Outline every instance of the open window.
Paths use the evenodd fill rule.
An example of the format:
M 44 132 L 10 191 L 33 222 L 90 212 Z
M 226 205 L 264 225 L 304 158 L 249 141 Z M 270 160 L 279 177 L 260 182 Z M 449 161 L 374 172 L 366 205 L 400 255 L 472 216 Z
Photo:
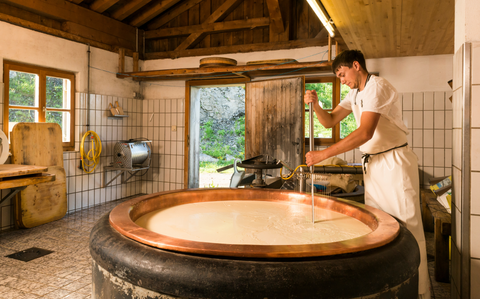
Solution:
M 315 90 L 317 93 L 321 107 L 325 110 L 329 112 L 333 111 L 337 106 L 345 97 L 350 90 L 348 86 L 341 84 L 339 78 L 333 77 L 315 77 L 305 78 L 305 90 Z M 332 128 L 326 128 L 321 125 L 313 111 L 314 123 L 314 145 L 325 146 L 334 144 L 344 138 L 356 129 L 356 123 L 352 113 L 343 120 L 339 124 Z M 310 140 L 309 131 L 309 121 L 310 115 L 309 106 L 305 104 L 305 143 L 309 144 Z

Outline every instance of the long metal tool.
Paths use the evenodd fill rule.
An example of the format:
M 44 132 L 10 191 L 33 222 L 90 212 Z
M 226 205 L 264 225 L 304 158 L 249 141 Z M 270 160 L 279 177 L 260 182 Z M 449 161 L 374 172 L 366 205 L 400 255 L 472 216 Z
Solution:
M 313 123 L 314 116 L 313 103 L 310 103 L 309 106 L 309 151 L 313 151 L 314 149 L 314 121 Z M 310 166 L 311 189 L 312 201 L 312 222 L 314 225 L 315 221 L 315 212 L 314 191 L 314 165 Z

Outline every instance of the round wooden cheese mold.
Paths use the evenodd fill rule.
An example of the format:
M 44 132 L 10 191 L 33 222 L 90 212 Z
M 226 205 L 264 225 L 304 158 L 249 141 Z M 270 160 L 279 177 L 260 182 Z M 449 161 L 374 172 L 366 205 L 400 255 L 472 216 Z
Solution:
M 211 57 L 207 58 L 204 58 L 200 60 L 200 67 L 204 68 L 205 67 L 222 67 L 235 66 L 237 65 L 237 61 L 233 59 L 220 57 Z

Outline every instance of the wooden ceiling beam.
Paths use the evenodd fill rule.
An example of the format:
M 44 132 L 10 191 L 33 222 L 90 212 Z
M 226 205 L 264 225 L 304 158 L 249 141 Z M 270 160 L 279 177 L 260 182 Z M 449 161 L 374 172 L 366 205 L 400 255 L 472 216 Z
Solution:
M 163 0 L 150 7 L 145 7 L 141 13 L 133 19 L 130 23 L 130 25 L 137 27 L 139 27 L 143 25 L 149 21 L 162 13 L 171 7 L 179 2 L 181 0 Z
M 203 24 L 207 24 L 222 20 L 236 8 L 244 0 L 227 0 L 205 20 Z M 187 37 L 174 51 L 180 51 L 185 50 L 196 45 L 205 35 L 205 33 L 200 32 L 198 33 L 194 33 Z
M 44 33 L 58 37 L 63 38 L 80 43 L 89 44 L 94 47 L 102 49 L 113 52 L 117 52 L 118 47 L 95 40 L 83 37 L 63 31 L 63 30 L 58 29 L 47 26 L 30 21 L 21 18 L 6 14 L 0 12 L 0 20 L 26 28 Z M 133 55 L 133 51 L 127 50 L 125 55 L 131 56 Z
M 173 51 L 145 53 L 145 60 L 154 59 L 166 59 L 168 58 L 173 59 L 181 57 L 201 56 L 210 55 L 214 55 L 232 53 L 246 53 L 250 52 L 274 50 L 300 48 L 318 46 L 325 46 L 329 43 L 327 39 L 322 40 L 320 39 L 309 39 L 305 40 L 288 41 L 264 43 L 240 45 L 209 48 L 190 49 L 179 51 L 175 50 Z
M 68 0 L 71 2 L 77 4 L 79 4 L 83 2 L 83 0 Z
M 222 74 L 226 75 L 231 74 L 239 76 L 240 72 L 244 77 L 249 75 L 252 72 L 257 72 L 261 71 L 266 72 L 277 72 L 300 70 L 311 68 L 330 68 L 332 63 L 333 62 L 321 61 L 315 61 L 313 62 L 302 62 L 286 63 L 271 65 L 272 64 L 254 65 L 247 65 L 224 67 L 214 67 L 210 68 L 206 67 L 177 69 L 156 70 L 137 72 L 125 72 L 121 74 L 117 74 L 117 78 L 136 78 L 137 80 L 141 80 L 141 78 L 150 79 L 162 77 L 163 78 L 181 78 L 207 75 Z
M 152 1 L 150 0 L 131 0 L 123 6 L 116 11 L 112 13 L 111 17 L 117 20 L 123 20 L 150 2 Z
M 152 30 L 157 29 L 169 22 L 191 8 L 203 1 L 204 0 L 188 0 L 183 2 L 179 5 L 151 21 L 151 22 L 147 24 L 147 30 Z
M 232 31 L 246 29 L 252 29 L 257 28 L 266 27 L 270 25 L 270 19 L 265 17 L 263 18 L 257 18 L 245 20 L 239 20 L 217 23 L 202 24 L 198 25 L 171 28 L 159 29 L 145 32 L 145 39 L 151 39 L 172 37 L 188 35 L 194 33 L 216 33 L 228 31 Z
M 271 26 L 274 32 L 278 34 L 284 32 L 285 30 L 283 19 L 278 0 L 266 0 L 267 5 L 272 25 Z
M 99 13 L 102 13 L 118 2 L 120 0 L 96 0 L 92 3 L 91 3 L 89 7 L 90 9 Z
M 106 33 L 120 38 L 133 41 L 132 42 L 135 46 L 136 34 L 136 29 L 133 27 L 80 6 L 64 0 L 38 0 L 34 1 L 14 0 L 2 0 L 6 3 L 30 11 L 34 11 L 41 15 L 54 19 L 64 21 L 68 21 Z

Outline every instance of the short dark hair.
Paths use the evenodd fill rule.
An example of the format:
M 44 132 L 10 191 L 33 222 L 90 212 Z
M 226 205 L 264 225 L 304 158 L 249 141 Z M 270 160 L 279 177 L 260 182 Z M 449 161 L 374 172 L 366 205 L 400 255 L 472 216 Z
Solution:
M 336 76 L 336 72 L 340 67 L 345 66 L 349 68 L 353 67 L 353 61 L 357 61 L 364 70 L 368 72 L 367 70 L 364 56 L 362 52 L 358 50 L 346 50 L 341 52 L 338 56 L 336 56 L 332 64 L 332 71 Z

